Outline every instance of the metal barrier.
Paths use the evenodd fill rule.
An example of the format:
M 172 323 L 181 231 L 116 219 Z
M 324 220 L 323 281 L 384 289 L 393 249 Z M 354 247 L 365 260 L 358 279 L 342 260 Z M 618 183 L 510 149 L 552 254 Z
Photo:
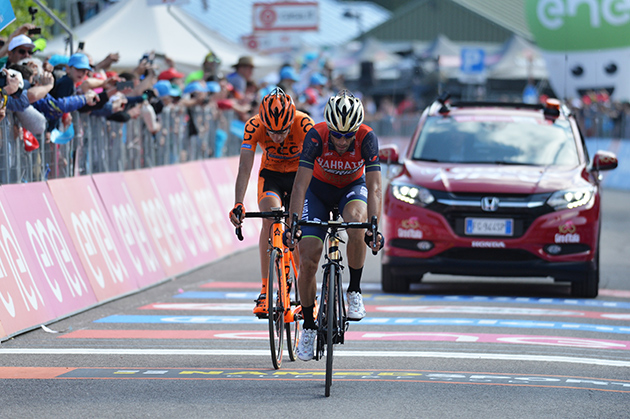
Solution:
M 188 108 L 167 105 L 159 116 L 161 127 L 155 134 L 150 133 L 141 116 L 122 124 L 104 118 L 73 112 L 74 138 L 66 144 L 55 144 L 46 139 L 46 134 L 36 136 L 40 147 L 30 152 L 25 151 L 24 143 L 20 135 L 21 123 L 12 112 L 8 112 L 4 120 L 0 124 L 0 183 L 5 184 L 43 181 L 51 179 L 98 173 L 131 170 L 173 164 L 219 156 L 239 155 L 242 136 L 233 126 L 236 118 L 233 111 L 220 110 L 212 106 Z M 412 113 L 399 116 L 368 117 L 365 122 L 373 128 L 378 137 L 385 141 L 392 138 L 402 142 L 411 137 L 417 126 L 419 114 Z M 603 115 L 590 115 L 592 119 L 587 119 L 583 130 L 588 137 L 594 134 L 610 134 L 613 124 Z M 615 138 L 630 138 L 630 119 L 630 115 L 617 121 Z
M 72 112 L 74 138 L 66 144 L 56 144 L 50 141 L 49 134 L 35 135 L 40 147 L 32 151 L 26 151 L 21 133 L 22 125 L 12 112 L 7 112 L 7 116 L 0 124 L 0 183 L 5 184 L 33 182 L 89 174 L 139 169 L 208 158 L 217 155 L 224 156 L 238 154 L 242 137 L 229 132 L 229 126 L 234 116 L 232 111 L 220 111 L 211 107 L 184 108 L 166 106 L 158 117 L 161 127 L 154 135 L 147 128 L 141 116 L 124 123 L 110 121 L 105 118 Z M 215 140 L 219 129 L 227 135 L 227 141 L 220 142 L 221 150 L 216 150 L 217 144 Z

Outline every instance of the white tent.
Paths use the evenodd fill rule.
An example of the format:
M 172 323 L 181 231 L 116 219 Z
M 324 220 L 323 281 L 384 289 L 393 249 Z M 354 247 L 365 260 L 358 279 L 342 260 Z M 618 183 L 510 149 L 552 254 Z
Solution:
M 498 54 L 498 62 L 490 67 L 488 71 L 488 78 L 497 79 L 517 79 L 526 80 L 530 77 L 537 80 L 548 79 L 548 74 L 546 64 L 539 49 L 534 45 L 518 36 L 514 35 L 507 41 L 502 49 Z
M 120 61 L 112 68 L 119 69 L 134 69 L 143 55 L 152 50 L 159 54 L 163 54 L 174 60 L 179 70 L 185 73 L 199 69 L 207 53 L 211 50 L 221 59 L 224 72 L 231 71 L 231 66 L 237 62 L 239 57 L 245 55 L 253 56 L 256 67 L 256 76 L 260 77 L 271 71 L 278 71 L 281 63 L 275 58 L 256 55 L 245 47 L 228 40 L 195 20 L 175 6 L 147 6 L 147 0 L 122 0 L 74 29 L 76 50 L 78 41 L 85 41 L 85 51 L 92 56 L 96 63 L 115 51 L 120 54 Z M 59 53 L 68 55 L 69 51 L 66 44 L 67 35 L 61 35 L 49 41 L 45 53 L 50 54 Z
M 360 77 L 362 62 L 372 62 L 374 66 L 374 77 L 377 79 L 391 79 L 399 77 L 399 73 L 398 66 L 401 61 L 401 57 L 396 54 L 389 52 L 381 42 L 374 38 L 368 38 L 363 43 L 359 42 L 352 42 L 340 47 L 336 48 L 331 59 L 331 63 L 336 72 L 342 74 L 348 79 L 354 80 Z

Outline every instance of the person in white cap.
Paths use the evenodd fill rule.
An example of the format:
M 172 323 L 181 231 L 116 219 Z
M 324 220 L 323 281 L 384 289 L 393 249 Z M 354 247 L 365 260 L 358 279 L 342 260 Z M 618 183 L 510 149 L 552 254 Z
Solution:
M 8 39 L 0 48 L 0 68 L 3 68 L 13 63 L 17 63 L 21 59 L 31 55 L 35 47 L 32 41 L 27 35 L 29 29 L 35 28 L 35 25 L 28 23 L 24 23 L 13 32 L 9 35 Z M 22 57 L 18 57 L 21 48 L 25 51 Z
M 8 59 L 6 65 L 7 67 L 11 64 L 16 64 L 25 58 L 29 57 L 33 54 L 33 50 L 35 46 L 31 39 L 25 35 L 16 35 L 9 43 L 9 48 Z

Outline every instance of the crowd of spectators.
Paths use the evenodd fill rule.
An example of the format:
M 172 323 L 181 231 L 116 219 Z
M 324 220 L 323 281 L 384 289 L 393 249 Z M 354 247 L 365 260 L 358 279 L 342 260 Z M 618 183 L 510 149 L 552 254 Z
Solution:
M 315 56 L 300 63 L 290 62 L 282 65 L 276 73 L 260 79 L 254 79 L 256 64 L 253 56 L 241 56 L 237 62 L 227 66 L 211 51 L 201 59 L 199 70 L 184 74 L 170 58 L 149 51 L 140 59 L 136 67 L 127 71 L 112 71 L 121 57 L 115 52 L 96 62 L 87 50 L 80 50 L 71 56 L 52 55 L 40 50 L 37 43 L 27 36 L 32 24 L 23 24 L 5 39 L 0 37 L 0 80 L 5 79 L 0 102 L 0 121 L 11 113 L 12 139 L 24 139 L 27 152 L 36 149 L 38 140 L 47 144 L 72 128 L 73 115 L 83 114 L 101 118 L 109 123 L 140 120 L 152 136 L 164 130 L 164 116 L 180 112 L 187 126 L 188 136 L 198 133 L 203 123 L 195 119 L 193 109 L 201 107 L 216 123 L 214 146 L 204 151 L 207 156 L 222 156 L 227 133 L 243 128 L 245 122 L 258 111 L 258 104 L 264 95 L 278 85 L 294 99 L 297 108 L 307 113 L 317 122 L 323 121 L 323 110 L 328 97 L 346 87 L 342 77 L 333 77 L 333 71 L 328 63 Z M 585 135 L 630 138 L 630 104 L 613 102 L 604 92 L 591 92 L 581 99 L 568 102 L 577 115 Z M 382 130 L 381 135 L 386 137 L 400 116 L 410 115 L 415 119 L 421 110 L 411 94 L 407 94 L 395 104 L 389 97 L 372 98 L 364 95 L 367 122 Z M 0 135 L 7 135 L 6 131 L 0 130 Z
M 325 63 L 313 62 L 299 66 L 295 63 L 287 63 L 278 68 L 278 73 L 259 80 L 254 79 L 255 62 L 253 56 L 243 56 L 230 66 L 224 66 L 220 58 L 211 51 L 201 59 L 199 70 L 184 74 L 169 57 L 148 52 L 140 59 L 136 68 L 120 72 L 112 70 L 121 57 L 113 52 L 100 61 L 95 61 L 88 50 L 79 50 L 71 56 L 51 55 L 39 50 L 27 33 L 34 25 L 24 24 L 5 39 L 0 51 L 0 68 L 7 81 L 4 88 L 3 105 L 0 111 L 0 120 L 4 119 L 8 111 L 12 116 L 12 138 L 34 136 L 48 143 L 72 127 L 74 112 L 102 118 L 107 121 L 122 123 L 139 119 L 152 134 L 158 133 L 163 127 L 162 115 L 166 109 L 184 113 L 189 133 L 198 131 L 191 109 L 202 107 L 218 124 L 216 145 L 219 147 L 234 121 L 243 123 L 257 112 L 260 99 L 277 85 L 283 87 L 293 98 L 298 108 L 312 114 L 316 120 L 323 120 L 323 108 L 328 97 L 336 91 L 344 87 L 331 78 L 331 70 Z M 207 156 L 222 154 L 220 149 L 207 150 Z

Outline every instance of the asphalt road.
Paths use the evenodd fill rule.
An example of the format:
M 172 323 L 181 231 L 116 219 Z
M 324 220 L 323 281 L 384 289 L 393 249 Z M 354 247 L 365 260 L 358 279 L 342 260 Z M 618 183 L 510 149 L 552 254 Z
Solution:
M 292 362 L 286 357 L 280 370 L 272 369 L 267 338 L 267 323 L 255 320 L 250 312 L 259 286 L 256 250 L 251 250 L 228 258 L 177 279 L 103 305 L 6 341 L 0 347 L 0 418 L 234 417 L 296 416 L 309 418 L 342 415 L 347 418 L 398 417 L 449 418 L 624 418 L 630 416 L 630 240 L 629 193 L 607 190 L 604 194 L 601 291 L 597 300 L 570 299 L 568 286 L 541 279 L 525 280 L 429 276 L 423 284 L 414 285 L 408 296 L 381 293 L 378 257 L 368 256 L 363 289 L 368 315 L 363 321 L 350 324 L 346 343 L 335 352 L 335 374 L 331 398 L 323 397 L 325 361 Z

